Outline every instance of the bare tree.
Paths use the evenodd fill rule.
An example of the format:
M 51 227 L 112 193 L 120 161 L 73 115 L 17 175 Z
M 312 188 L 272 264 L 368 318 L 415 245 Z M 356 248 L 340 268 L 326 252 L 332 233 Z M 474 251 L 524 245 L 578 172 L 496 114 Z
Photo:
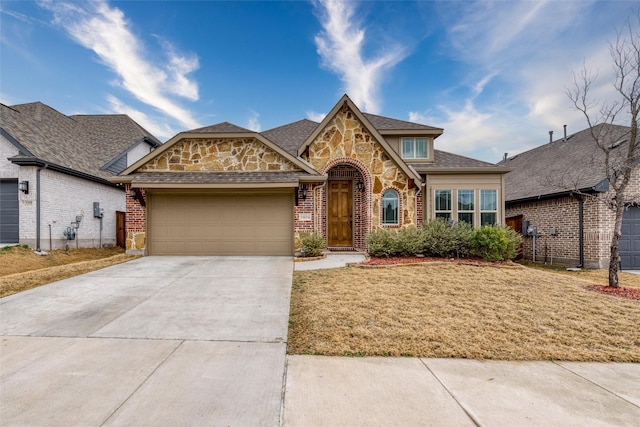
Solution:
M 613 85 L 616 95 L 613 101 L 597 103 L 591 100 L 590 93 L 598 76 L 590 73 L 584 65 L 579 75 L 574 74 L 573 85 L 567 90 L 567 94 L 576 108 L 584 114 L 594 141 L 603 154 L 603 171 L 610 187 L 605 197 L 606 206 L 615 214 L 614 228 L 610 246 L 609 276 L 608 281 L 610 287 L 619 287 L 618 273 L 619 265 L 619 245 L 624 211 L 632 201 L 627 189 L 633 169 L 640 161 L 640 141 L 638 141 L 638 116 L 640 105 L 640 9 L 638 9 L 617 32 L 616 41 L 609 45 L 615 78 Z M 625 124 L 631 128 L 623 140 L 618 137 L 612 138 L 608 127 L 598 124 Z

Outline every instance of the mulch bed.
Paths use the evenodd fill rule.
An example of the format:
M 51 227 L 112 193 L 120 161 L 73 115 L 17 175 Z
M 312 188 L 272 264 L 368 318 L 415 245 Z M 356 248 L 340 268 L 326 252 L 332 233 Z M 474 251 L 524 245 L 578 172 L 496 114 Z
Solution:
M 640 289 L 629 288 L 621 287 L 615 288 L 605 285 L 590 285 L 585 287 L 587 290 L 600 293 L 629 299 L 634 300 L 640 300 Z
M 450 258 L 428 257 L 406 256 L 378 257 L 372 257 L 368 261 L 360 263 L 359 265 L 366 266 L 388 266 L 408 264 L 416 264 L 437 262 L 442 263 L 467 264 L 487 266 L 510 266 L 514 264 L 510 262 L 490 262 L 484 261 L 480 258 Z

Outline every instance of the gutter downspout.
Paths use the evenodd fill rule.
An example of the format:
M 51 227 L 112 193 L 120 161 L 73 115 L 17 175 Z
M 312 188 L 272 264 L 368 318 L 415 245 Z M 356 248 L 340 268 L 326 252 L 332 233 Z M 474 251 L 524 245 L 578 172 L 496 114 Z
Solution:
M 581 196 L 579 196 L 579 213 L 578 211 L 579 217 L 579 263 L 578 268 L 584 268 L 584 198 Z
M 43 168 L 38 168 L 36 171 L 36 185 L 37 189 L 36 212 L 36 252 L 41 252 L 40 241 L 40 222 L 41 200 L 41 182 L 40 173 Z

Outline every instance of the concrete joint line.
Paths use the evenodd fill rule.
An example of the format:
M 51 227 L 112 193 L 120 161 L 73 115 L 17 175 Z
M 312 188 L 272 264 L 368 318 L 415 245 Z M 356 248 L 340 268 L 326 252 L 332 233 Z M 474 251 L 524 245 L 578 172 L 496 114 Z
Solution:
M 476 419 L 473 415 L 456 397 L 451 391 L 443 382 L 429 367 L 425 361 L 421 358 L 419 358 L 420 361 L 431 374 L 441 385 L 444 389 L 452 398 L 456 403 L 476 426 L 481 427 L 482 424 Z
M 640 406 L 636 405 L 635 403 L 628 400 L 614 392 L 595 382 L 589 379 L 584 377 L 565 366 L 562 365 L 554 361 L 552 361 L 553 364 L 588 382 L 603 390 L 612 395 L 630 404 L 635 407 L 640 408 Z
M 285 362 L 284 366 L 282 384 L 281 397 L 281 401 L 279 419 L 279 427 L 282 427 L 284 423 L 285 399 L 286 397 L 286 386 L 287 382 L 288 364 L 289 359 L 288 356 L 288 350 L 286 345 L 285 348 Z
M 181 340 L 178 344 L 165 358 L 158 363 L 158 364 L 140 384 L 112 411 L 104 420 L 100 425 L 103 426 L 113 417 L 128 400 L 130 400 L 133 395 L 137 393 L 140 389 L 155 373 L 177 350 L 181 347 L 185 340 Z

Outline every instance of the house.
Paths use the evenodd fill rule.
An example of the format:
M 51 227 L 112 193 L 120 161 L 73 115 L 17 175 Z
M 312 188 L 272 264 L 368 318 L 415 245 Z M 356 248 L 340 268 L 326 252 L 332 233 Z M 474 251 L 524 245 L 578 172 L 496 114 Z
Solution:
M 38 250 L 64 248 L 68 242 L 71 246 L 94 247 L 117 244 L 116 217 L 124 237 L 125 188 L 107 180 L 161 144 L 157 139 L 126 115 L 77 115 L 67 116 L 40 102 L 12 106 L 0 105 L 0 244 L 26 244 Z M 75 241 L 67 240 L 66 235 L 75 235 Z
M 604 167 L 604 154 L 592 138 L 590 130 L 586 129 L 567 136 L 565 127 L 564 137 L 548 143 L 504 160 L 500 164 L 514 170 L 506 176 L 506 223 L 516 229 L 527 231 L 523 223 L 536 227 L 536 239 L 531 235 L 525 238 L 524 251 L 526 259 L 534 259 L 534 241 L 536 261 L 592 268 L 608 268 L 615 215 L 606 205 L 609 186 Z M 622 236 L 620 243 L 621 265 L 623 269 L 640 269 L 640 165 L 633 172 L 626 196 L 630 202 L 623 219 Z M 611 154 L 612 163 L 617 157 L 627 155 L 629 127 L 600 124 L 593 128 L 595 134 L 613 150 Z
M 125 184 L 127 189 L 127 248 L 129 252 L 150 254 L 293 255 L 300 233 L 316 231 L 324 235 L 328 250 L 340 251 L 367 250 L 366 237 L 372 229 L 417 226 L 435 217 L 471 222 L 474 226 L 503 222 L 504 175 L 510 169 L 433 149 L 435 140 L 444 129 L 363 113 L 345 94 L 320 123 L 302 120 L 259 133 L 228 123 L 224 123 L 180 133 L 115 177 L 110 181 Z

